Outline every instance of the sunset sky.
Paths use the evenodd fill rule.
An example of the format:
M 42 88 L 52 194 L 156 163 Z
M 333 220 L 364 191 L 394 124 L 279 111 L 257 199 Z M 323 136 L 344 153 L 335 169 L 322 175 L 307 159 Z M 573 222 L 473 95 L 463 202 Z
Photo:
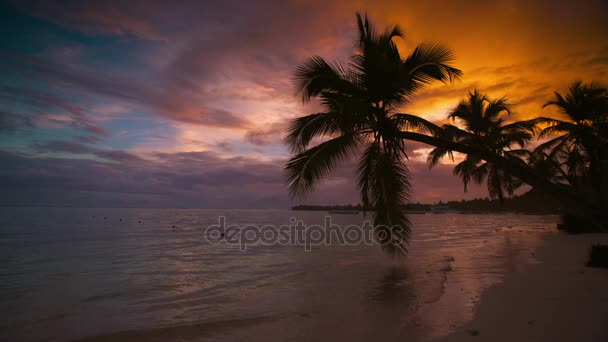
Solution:
M 398 43 L 404 57 L 419 43 L 430 41 L 446 43 L 456 52 L 455 66 L 463 70 L 463 79 L 452 84 L 438 84 L 420 93 L 402 110 L 439 122 L 475 86 L 493 97 L 507 96 L 516 106 L 512 119 L 557 115 L 550 108 L 540 109 L 555 89 L 562 91 L 574 80 L 608 82 L 608 2 L 600 0 L 560 1 L 406 1 L 111 1 L 47 1 L 0 2 L 0 205 L 147 206 L 225 208 L 283 208 L 292 204 L 282 179 L 282 168 L 289 153 L 281 140 L 287 120 L 315 111 L 315 104 L 303 105 L 293 93 L 291 78 L 296 66 L 309 56 L 318 55 L 328 59 L 344 59 L 352 54 L 356 11 L 367 12 L 379 28 L 392 24 L 401 24 L 407 38 Z M 411 143 L 409 166 L 414 173 L 415 201 L 425 202 L 486 196 L 484 187 L 471 187 L 467 194 L 447 163 L 429 171 L 424 162 L 429 147 Z M 323 204 L 358 203 L 353 167 L 346 165 L 335 172 L 323 187 L 302 202 Z

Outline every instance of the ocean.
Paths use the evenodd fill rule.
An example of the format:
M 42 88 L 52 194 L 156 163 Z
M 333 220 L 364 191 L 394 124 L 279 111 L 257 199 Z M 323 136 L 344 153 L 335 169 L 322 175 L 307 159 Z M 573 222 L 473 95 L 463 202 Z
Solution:
M 116 340 L 284 341 L 337 340 L 365 341 L 374 340 L 426 340 L 446 335 L 472 319 L 481 293 L 511 273 L 537 262 L 534 252 L 547 236 L 556 233 L 557 216 L 509 214 L 412 214 L 413 233 L 407 258 L 391 258 L 378 246 L 365 243 L 317 243 L 309 245 L 272 242 L 272 238 L 245 245 L 227 243 L 228 237 L 210 236 L 207 228 L 218 224 L 220 216 L 229 225 L 256 227 L 288 225 L 294 221 L 323 226 L 329 213 L 277 210 L 126 209 L 40 208 L 0 208 L 0 308 L 4 317 L 0 323 L 0 340 L 15 341 Z M 369 216 L 331 214 L 332 223 L 342 226 L 361 225 Z

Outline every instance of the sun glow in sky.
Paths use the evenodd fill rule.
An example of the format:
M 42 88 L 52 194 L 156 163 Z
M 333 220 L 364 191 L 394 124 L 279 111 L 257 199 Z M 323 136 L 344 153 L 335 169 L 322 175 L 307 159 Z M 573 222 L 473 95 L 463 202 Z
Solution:
M 280 171 L 289 153 L 281 140 L 287 120 L 317 111 L 317 104 L 304 104 L 294 95 L 290 79 L 297 65 L 309 56 L 319 55 L 330 60 L 349 57 L 355 28 L 354 12 L 366 10 L 379 29 L 391 24 L 401 24 L 407 38 L 398 43 L 404 57 L 418 44 L 427 41 L 447 43 L 457 55 L 454 65 L 464 71 L 463 79 L 450 84 L 436 84 L 416 95 L 402 110 L 441 123 L 450 111 L 471 89 L 478 88 L 492 97 L 507 96 L 515 106 L 511 120 L 557 115 L 541 106 L 555 90 L 564 90 L 573 80 L 608 82 L 608 7 L 605 1 L 363 1 L 182 1 L 178 5 L 165 1 L 9 1 L 0 3 L 0 146 L 2 194 L 0 204 L 16 204 L 266 208 L 290 205 Z M 430 171 L 424 164 L 427 145 L 409 144 L 410 166 L 414 174 L 415 200 L 424 202 L 485 196 L 483 187 L 471 187 L 466 195 L 459 180 L 451 175 L 450 161 Z M 353 166 L 348 163 L 332 175 L 325 186 L 308 198 L 307 203 L 357 203 Z

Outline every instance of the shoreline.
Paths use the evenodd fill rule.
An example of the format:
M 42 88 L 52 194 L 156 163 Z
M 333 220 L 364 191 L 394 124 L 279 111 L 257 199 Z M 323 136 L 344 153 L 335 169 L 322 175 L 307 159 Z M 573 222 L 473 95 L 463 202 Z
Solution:
M 560 233 L 548 237 L 535 253 L 541 263 L 529 265 L 521 271 L 507 275 L 505 279 L 482 293 L 480 303 L 474 310 L 473 320 L 458 328 L 453 334 L 434 340 L 443 342 L 478 341 L 608 341 L 608 328 L 605 321 L 608 316 L 608 270 L 586 267 L 589 248 L 594 243 L 608 243 L 608 234 L 594 234 L 568 235 Z

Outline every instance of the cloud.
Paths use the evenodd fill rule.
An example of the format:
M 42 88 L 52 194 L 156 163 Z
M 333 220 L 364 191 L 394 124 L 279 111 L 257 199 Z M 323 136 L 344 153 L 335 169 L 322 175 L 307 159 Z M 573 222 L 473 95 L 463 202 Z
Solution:
M 119 35 L 132 35 L 146 39 L 155 40 L 162 40 L 167 39 L 154 26 L 147 16 L 150 6 L 144 2 L 131 2 L 127 3 L 120 1 L 99 1 L 94 3 L 77 1 L 68 1 L 43 0 L 41 1 L 13 1 L 15 5 L 36 16 L 51 20 L 55 23 L 92 35 L 104 34 Z
M 31 129 L 35 126 L 33 118 L 31 116 L 0 110 L 0 133 L 13 133 L 25 130 Z
M 451 85 L 436 84 L 418 95 L 402 110 L 439 122 L 474 87 L 494 97 L 506 96 L 518 106 L 511 119 L 525 119 L 539 114 L 541 105 L 554 89 L 564 89 L 573 79 L 604 81 L 608 75 L 605 23 L 606 2 L 587 1 L 582 4 L 550 1 L 378 1 L 182 1 L 178 5 L 165 1 L 12 1 L 27 20 L 14 28 L 22 37 L 41 36 L 45 44 L 31 44 L 28 39 L 11 46 L 13 39 L 5 39 L 0 49 L 0 86 L 0 138 L 12 139 L 26 130 L 34 144 L 28 148 L 41 154 L 31 159 L 14 150 L 2 153 L 1 183 L 14 191 L 2 197 L 5 203 L 51 203 L 218 207 L 284 207 L 289 203 L 281 171 L 287 156 L 279 147 L 286 120 L 314 111 L 294 97 L 290 80 L 295 67 L 306 57 L 317 54 L 329 60 L 346 58 L 351 54 L 355 10 L 367 10 L 379 27 L 398 22 L 405 29 L 406 39 L 397 43 L 406 55 L 417 43 L 428 40 L 448 43 L 456 51 L 456 66 L 464 70 L 464 79 Z M 424 164 L 426 146 L 408 142 L 409 165 L 413 173 L 417 201 L 463 198 L 462 186 L 447 164 L 429 171 Z M 348 164 L 334 172 L 307 201 L 324 204 L 359 201 L 353 164 Z M 68 133 L 74 140 L 45 141 L 56 126 L 77 129 Z M 106 136 L 112 136 L 112 150 L 99 146 Z M 56 24 L 43 26 L 51 32 L 35 31 L 40 20 Z M 466 196 L 483 196 L 485 189 L 471 190 Z M 36 17 L 31 29 L 21 29 L 29 25 L 27 13 Z M 170 153 L 166 152 L 205 149 L 211 149 L 204 152 Z M 150 129 L 161 122 L 172 129 Z M 150 139 L 163 135 L 163 143 Z
M 110 198 L 115 199 L 120 194 L 137 195 L 141 202 L 120 203 L 131 206 L 145 204 L 157 206 L 220 207 L 246 206 L 265 207 L 279 204 L 280 202 L 269 203 L 267 199 L 279 197 L 285 200 L 278 162 L 262 162 L 246 158 L 224 160 L 211 153 L 199 153 L 187 155 L 166 155 L 159 161 L 145 161 L 145 167 L 132 163 L 109 163 L 95 160 L 47 157 L 30 158 L 16 153 L 0 152 L 0 162 L 5 165 L 0 172 L 0 185 L 4 190 L 0 196 L 0 204 L 91 205 L 96 206 Z M 107 153 L 97 152 L 105 157 L 122 160 L 125 155 L 117 152 Z M 75 198 L 82 199 L 78 194 L 87 193 L 87 199 L 81 203 L 71 201 Z M 180 159 L 178 163 L 166 163 L 172 159 Z
M 151 109 L 161 116 L 174 120 L 188 123 L 208 126 L 240 128 L 248 126 L 248 121 L 244 118 L 227 110 L 206 105 L 202 103 L 197 105 L 197 98 L 187 98 L 181 94 L 180 90 L 160 85 L 150 85 L 128 78 L 117 75 L 110 75 L 90 69 L 65 65 L 41 58 L 22 55 L 0 50 L 0 67 L 4 67 L 20 77 L 27 77 L 28 82 L 42 82 L 54 89 L 69 93 L 75 97 L 84 93 L 108 99 L 134 103 L 142 107 Z M 77 125 L 94 134 L 108 135 L 106 131 L 93 125 L 85 114 L 82 108 L 74 105 L 54 94 L 33 89 L 4 86 L 0 91 L 0 96 L 41 109 L 45 105 L 52 105 L 69 112 Z
M 51 156 L 47 154 L 33 157 L 13 152 L 0 151 L 0 163 L 5 166 L 0 169 L 0 186 L 4 190 L 0 195 L 0 205 L 54 205 L 101 206 L 110 204 L 114 206 L 195 207 L 220 208 L 284 208 L 296 203 L 288 197 L 282 171 L 285 159 L 263 160 L 243 156 L 224 158 L 217 153 L 209 151 L 178 153 L 157 153 L 145 159 L 125 151 L 97 149 L 89 146 L 65 141 L 54 141 L 36 145 L 40 151 L 59 153 L 90 154 L 100 159 Z M 485 190 L 472 186 L 468 193 L 464 195 L 459 179 L 451 175 L 451 165 L 440 165 L 430 172 L 424 163 L 410 159 L 408 165 L 413 174 L 415 201 L 429 202 L 440 200 L 468 198 L 485 196 Z M 338 203 L 356 203 L 360 201 L 356 186 L 356 160 L 353 159 L 335 170 L 302 202 L 323 204 Z
M 121 163 L 137 163 L 145 161 L 144 159 L 136 155 L 119 150 L 106 150 L 104 151 L 96 151 L 94 154 L 99 157 L 105 159 Z
M 254 145 L 260 146 L 264 146 L 272 144 L 282 144 L 282 138 L 285 133 L 286 129 L 286 124 L 282 122 L 278 123 L 275 123 L 266 128 L 251 130 L 246 133 L 244 137 L 244 141 Z
M 74 136 L 73 138 L 77 141 L 81 142 L 82 143 L 86 143 L 93 144 L 98 143 L 102 141 L 98 136 L 82 136 L 78 135 L 80 136 Z
M 112 150 L 95 147 L 89 144 L 84 144 L 76 141 L 62 140 L 52 140 L 48 141 L 35 141 L 30 147 L 35 153 L 52 154 L 56 154 L 91 155 L 109 161 L 120 163 L 141 163 L 146 161 L 146 160 L 134 154 L 121 150 Z
M 0 97 L 5 104 L 14 103 L 22 107 L 29 114 L 25 115 L 13 114 L 11 119 L 14 124 L 22 123 L 22 126 L 33 127 L 33 116 L 39 117 L 43 116 L 48 118 L 54 111 L 58 110 L 62 113 L 66 113 L 70 116 L 69 126 L 89 132 L 97 135 L 106 136 L 110 134 L 107 130 L 95 124 L 82 108 L 61 97 L 49 92 L 32 88 L 9 86 L 0 84 Z M 26 120 L 21 118 L 27 118 Z
M 53 141 L 35 142 L 32 146 L 33 150 L 39 153 L 61 153 L 82 154 L 96 153 L 98 149 L 79 143 L 73 141 L 59 140 L 51 140 Z

